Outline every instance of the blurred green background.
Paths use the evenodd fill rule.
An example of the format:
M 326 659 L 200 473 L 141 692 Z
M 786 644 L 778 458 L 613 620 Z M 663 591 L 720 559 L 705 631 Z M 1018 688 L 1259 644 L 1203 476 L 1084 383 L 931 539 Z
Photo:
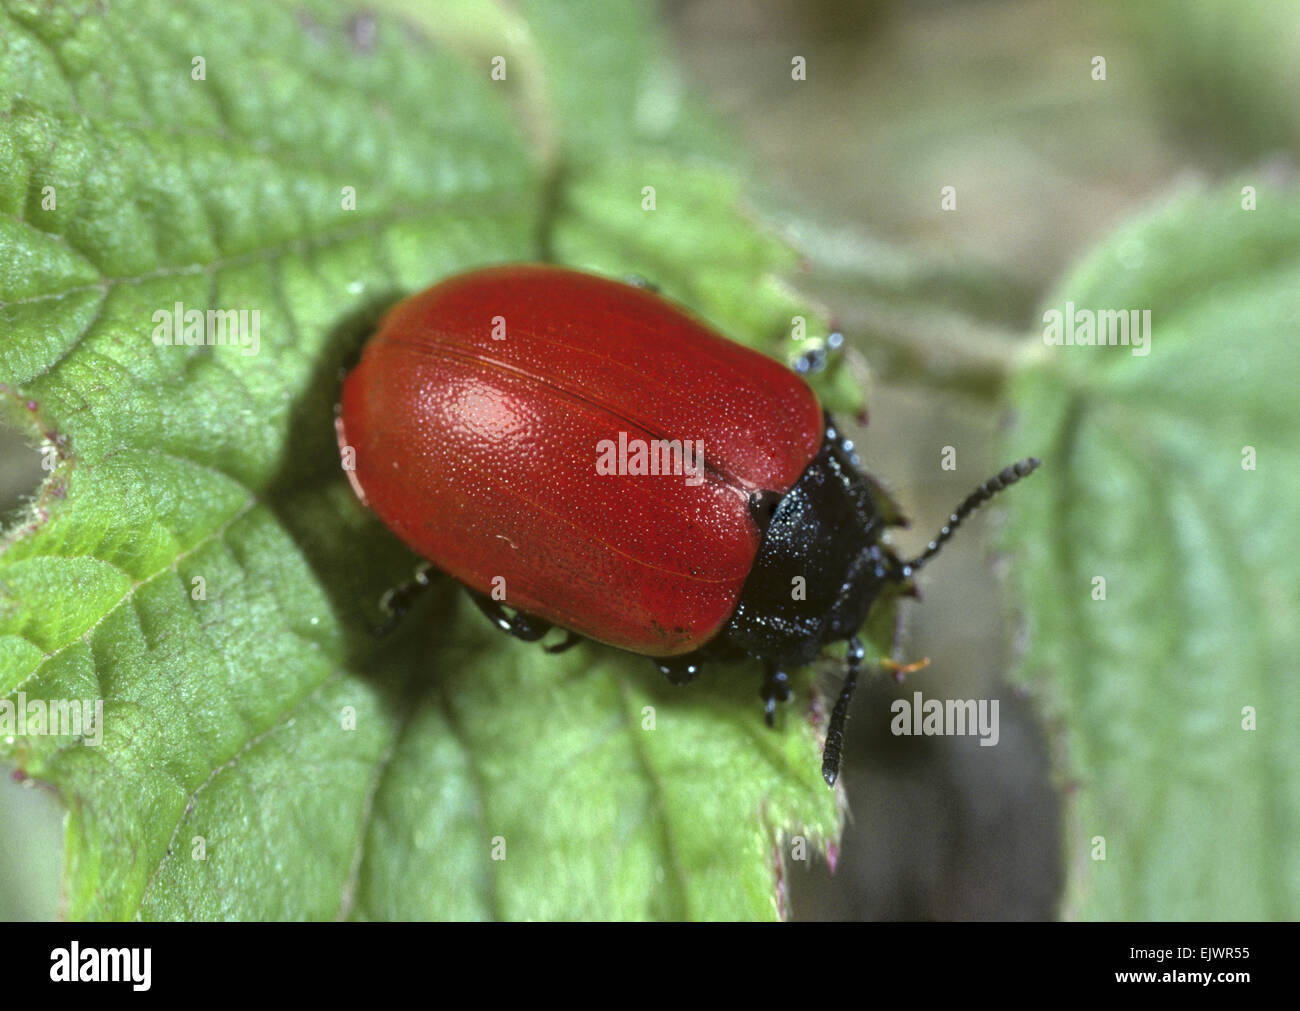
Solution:
M 858 437 L 868 468 L 886 479 L 915 523 L 899 540 L 907 549 L 921 545 L 966 490 L 938 469 L 940 447 L 961 441 L 963 475 L 993 473 L 1000 408 L 963 363 L 944 392 L 919 384 L 909 347 L 940 337 L 929 362 L 942 362 L 945 329 L 979 327 L 995 349 L 1039 330 L 1038 306 L 1062 274 L 1092 243 L 1190 177 L 1219 180 L 1247 168 L 1288 175 L 1300 136 L 1300 5 L 1289 0 L 1111 3 L 1059 0 L 993 0 L 855 3 L 832 0 L 668 0 L 661 12 L 688 87 L 696 90 L 730 122 L 769 188 L 761 195 L 766 212 L 785 220 L 810 251 L 806 286 L 827 300 L 852 346 L 872 369 L 871 427 Z M 995 513 L 973 524 L 926 576 L 924 603 L 908 608 L 908 656 L 929 656 L 934 664 L 902 687 L 874 681 L 857 699 L 846 779 L 851 810 L 837 875 L 816 863 L 790 874 L 796 918 L 1051 918 L 1058 914 L 1062 888 L 1059 785 L 1051 780 L 1050 741 L 1029 699 L 1017 702 L 1002 678 L 1012 656 L 1011 628 L 990 561 Z M 54 794 L 9 777 L 0 778 L 0 919 L 53 918 L 58 912 L 63 812 Z M 886 733 L 890 700 L 913 690 L 950 697 L 1002 697 L 1002 746 L 982 749 L 970 738 L 895 738 Z M 11 516 L 40 481 L 39 458 L 19 437 L 4 432 L 0 450 L 0 502 Z M 861 288 L 817 267 L 822 257 L 879 279 L 868 309 Z M 794 53 L 808 59 L 808 81 L 792 89 L 788 70 Z M 957 212 L 940 212 L 940 188 L 957 187 Z M 1092 80 L 1090 60 L 1105 56 L 1106 81 Z M 887 309 L 891 278 L 900 296 L 896 317 Z

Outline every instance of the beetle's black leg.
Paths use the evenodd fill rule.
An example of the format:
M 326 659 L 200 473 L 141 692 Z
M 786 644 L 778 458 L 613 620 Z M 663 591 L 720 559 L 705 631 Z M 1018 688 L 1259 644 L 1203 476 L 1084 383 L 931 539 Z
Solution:
M 544 648 L 547 653 L 554 654 L 562 653 L 570 649 L 583 641 L 583 637 L 570 630 L 566 630 L 566 637 L 562 642 Z
M 793 370 L 802 374 L 820 371 L 825 369 L 831 356 L 843 346 L 843 334 L 837 331 L 832 331 L 827 337 L 824 343 L 797 356 L 790 364 Z
M 777 702 L 786 702 L 790 696 L 790 689 L 788 675 L 774 666 L 770 666 L 759 695 L 764 699 L 764 711 L 765 721 L 770 728 L 774 725 L 775 706 Z
M 857 681 L 857 676 L 865 651 L 859 639 L 855 636 L 849 639 L 846 657 L 848 669 L 840 695 L 833 710 L 828 728 L 823 755 L 822 775 L 828 786 L 833 786 L 838 778 L 843 747 L 843 735 L 849 706 Z
M 660 286 L 656 283 L 652 282 L 643 276 L 634 274 L 625 276 L 626 282 L 635 287 L 643 289 L 655 294 L 659 294 Z
M 478 608 L 498 629 L 526 642 L 534 642 L 540 640 L 553 627 L 552 623 L 517 611 L 513 614 L 508 613 L 500 603 L 487 595 L 467 588 L 470 597 Z M 568 648 L 569 644 L 562 644 L 562 648 Z
M 408 611 L 414 598 L 430 585 L 430 574 L 434 567 L 425 561 L 418 566 L 412 578 L 406 582 L 385 592 L 380 601 L 380 607 L 388 616 L 387 620 L 371 630 L 376 637 L 385 636 L 393 630 Z
M 683 685 L 695 680 L 700 674 L 700 663 L 694 658 L 692 653 L 682 656 L 663 658 L 656 661 L 656 666 L 669 682 L 675 685 Z

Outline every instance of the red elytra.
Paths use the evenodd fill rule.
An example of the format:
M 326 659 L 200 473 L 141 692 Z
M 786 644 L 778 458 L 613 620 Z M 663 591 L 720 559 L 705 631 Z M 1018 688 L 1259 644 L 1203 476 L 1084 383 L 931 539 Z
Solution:
M 657 658 L 689 653 L 715 637 L 735 611 L 763 536 L 751 510 L 754 493 L 786 494 L 824 445 L 823 410 L 802 378 L 774 360 L 727 340 L 664 299 L 640 288 L 550 265 L 518 265 L 483 269 L 449 279 L 400 303 L 388 313 L 343 386 L 338 424 L 340 446 L 355 449 L 355 471 L 348 473 L 359 495 L 410 548 L 467 586 L 485 594 L 504 584 L 507 605 L 601 642 Z M 707 466 L 698 485 L 677 476 L 597 473 L 600 445 L 637 440 L 693 440 L 702 443 Z

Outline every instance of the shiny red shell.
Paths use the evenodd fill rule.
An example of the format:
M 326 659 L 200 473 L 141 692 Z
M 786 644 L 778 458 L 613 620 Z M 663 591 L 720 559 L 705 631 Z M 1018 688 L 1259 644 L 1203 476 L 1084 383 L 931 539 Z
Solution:
M 805 382 L 783 365 L 720 336 L 663 298 L 633 286 L 554 266 L 518 265 L 479 270 L 448 279 L 401 302 L 387 314 L 344 384 L 338 423 L 340 448 L 355 450 L 354 489 L 411 549 L 471 588 L 488 594 L 504 580 L 504 604 L 606 643 L 651 656 L 674 656 L 701 646 L 721 630 L 734 610 L 762 537 L 747 504 L 753 491 L 787 492 L 821 448 L 823 411 Z M 597 473 L 600 442 L 626 440 L 701 440 L 706 464 L 702 484 L 689 485 L 684 476 Z

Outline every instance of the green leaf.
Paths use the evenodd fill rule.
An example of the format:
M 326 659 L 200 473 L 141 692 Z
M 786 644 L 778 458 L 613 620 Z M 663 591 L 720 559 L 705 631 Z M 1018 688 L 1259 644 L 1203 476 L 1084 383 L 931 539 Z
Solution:
M 484 263 L 552 258 L 612 274 L 640 273 L 739 338 L 772 350 L 800 312 L 819 336 L 825 320 L 783 281 L 794 255 L 746 211 L 736 173 L 668 72 L 644 11 L 601 3 L 455 4 L 441 33 L 411 12 L 374 17 L 325 3 L 2 5 L 0 24 L 0 411 L 46 445 L 54 470 L 0 553 L 0 698 L 11 704 L 102 700 L 102 722 L 75 737 L 0 731 L 0 757 L 57 788 L 68 807 L 65 899 L 70 918 L 770 918 L 782 912 L 783 844 L 796 833 L 824 848 L 839 834 L 838 796 L 820 783 L 818 716 L 806 671 L 775 732 L 762 725 L 754 667 L 722 668 L 689 689 L 669 688 L 648 661 L 587 643 L 559 659 L 499 635 L 445 583 L 385 642 L 368 635 L 382 590 L 408 576 L 415 560 L 355 500 L 339 468 L 332 421 L 340 369 L 388 304 L 443 277 Z M 153 334 L 178 302 L 187 310 L 258 310 L 257 346 L 156 345 Z M 598 24 L 621 22 L 600 48 L 600 61 L 650 68 L 632 89 L 603 95 L 573 68 Z M 662 210 L 644 216 L 635 152 L 653 150 Z M 492 51 L 510 53 L 508 82 L 490 80 Z
M 1300 335 L 1300 194 L 1256 178 L 1258 210 L 1243 210 L 1241 187 L 1182 193 L 1101 245 L 1063 284 L 1045 309 L 1151 309 L 1151 352 L 1143 358 L 1125 347 L 1048 346 L 1040 339 L 1015 388 L 1018 427 L 1009 445 L 1044 458 L 1042 474 L 1007 499 L 1009 536 L 1025 601 L 1028 646 L 1021 675 L 1040 689 L 1061 732 L 1061 767 L 1071 801 L 1068 913 L 1095 919 L 1294 919 L 1300 912 L 1300 700 L 1293 673 L 1300 646 L 1300 533 L 1293 517 L 1300 494 L 1297 340 Z M 1097 578 L 1105 578 L 1105 600 L 1094 599 Z

